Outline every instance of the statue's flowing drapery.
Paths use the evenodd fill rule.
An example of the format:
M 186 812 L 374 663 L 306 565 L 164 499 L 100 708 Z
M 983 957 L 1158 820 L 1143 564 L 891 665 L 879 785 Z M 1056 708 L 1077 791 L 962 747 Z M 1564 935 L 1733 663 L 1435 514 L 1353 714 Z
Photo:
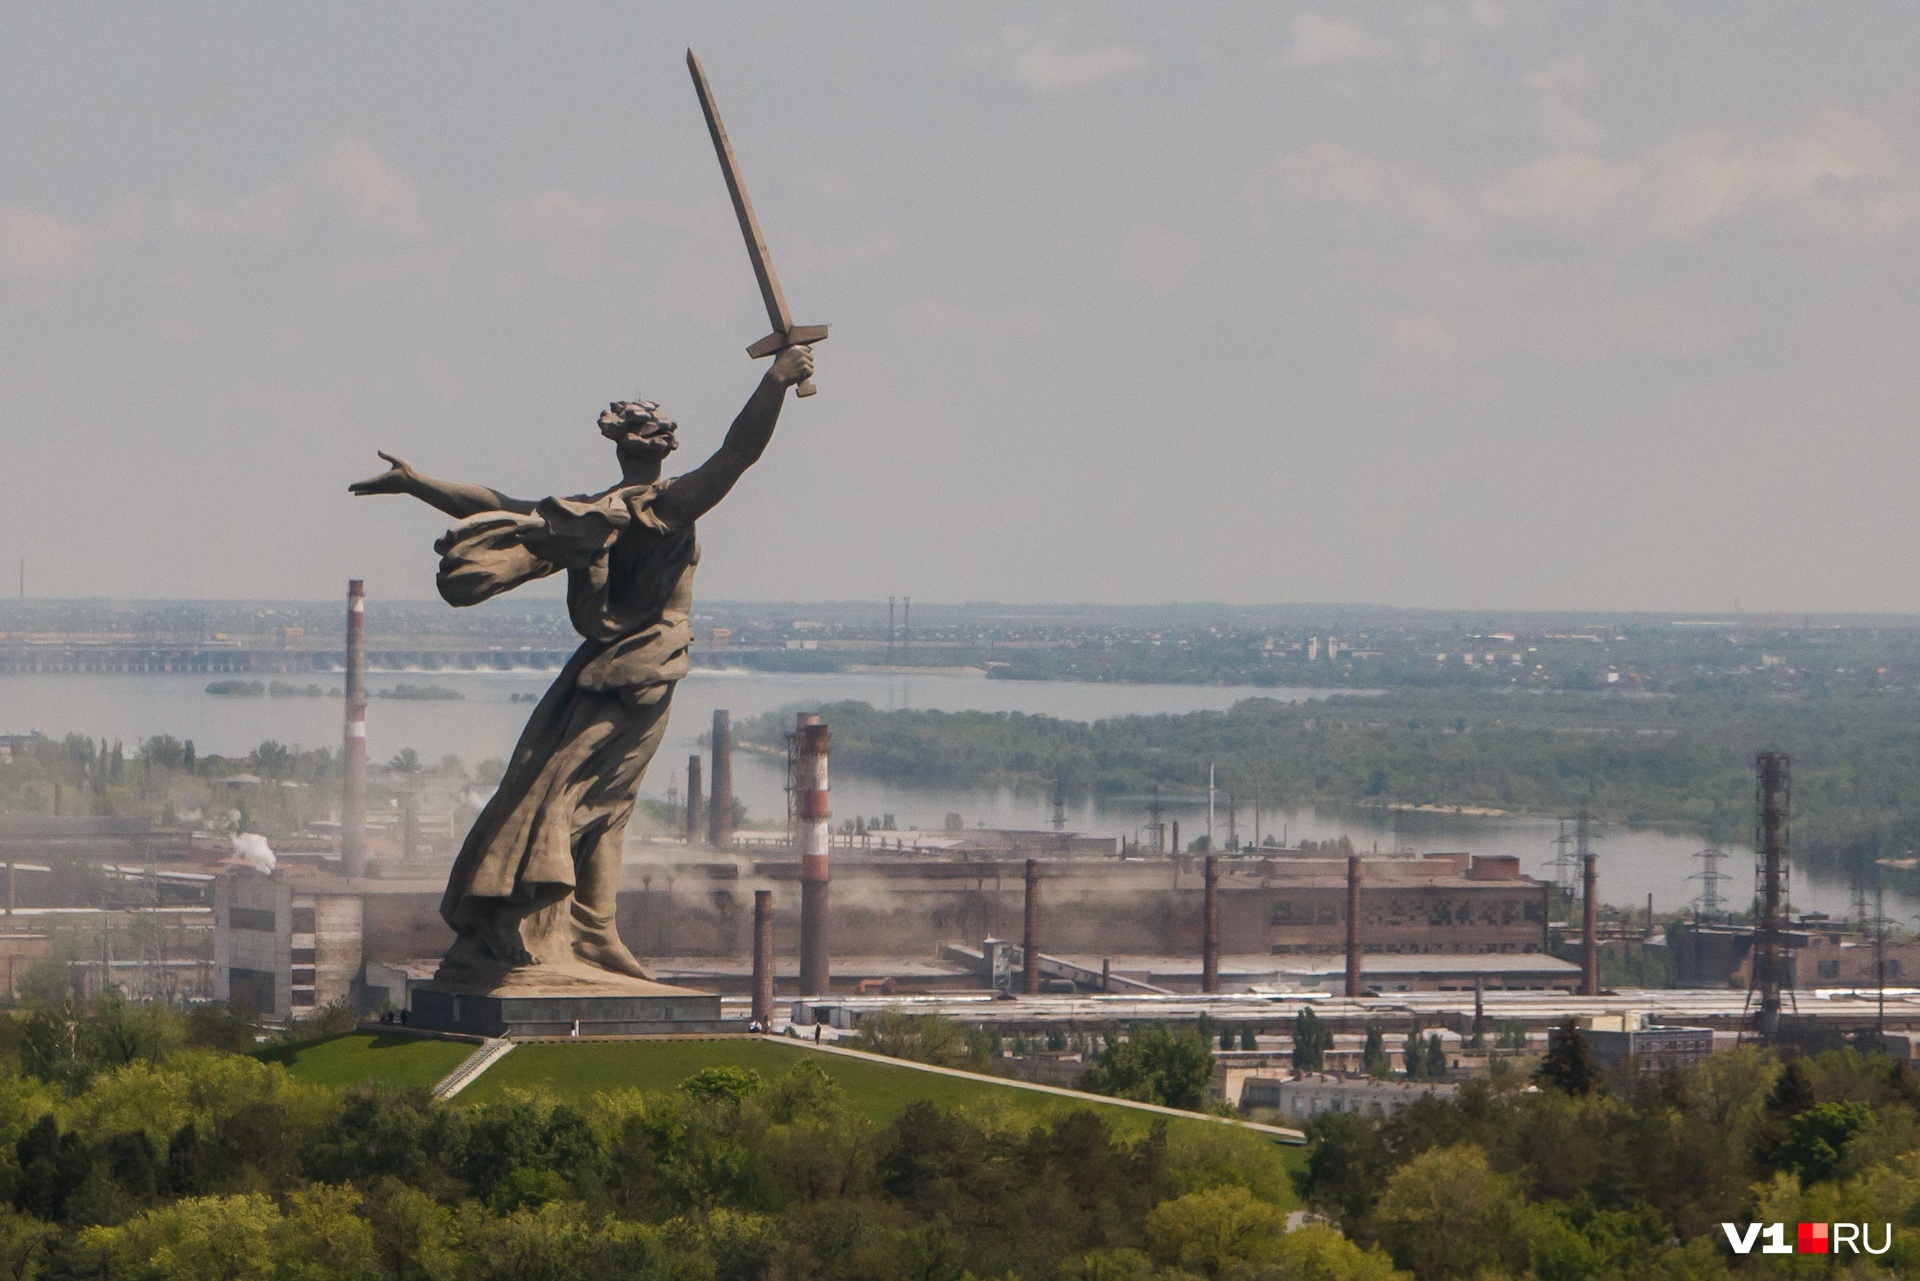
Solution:
M 455 606 L 475 604 L 533 579 L 565 571 L 570 620 L 585 640 L 533 711 L 497 790 L 469 832 L 449 879 L 440 912 L 458 936 L 439 969 L 440 979 L 487 983 L 523 965 L 643 974 L 617 934 L 614 918 L 625 832 L 641 777 L 665 733 L 674 683 L 687 673 L 691 633 L 687 615 L 698 548 L 691 522 L 676 523 L 658 511 L 658 499 L 674 482 L 619 487 L 598 496 L 542 500 L 531 514 L 483 512 L 450 529 L 434 546 L 442 557 L 437 583 L 442 597 Z

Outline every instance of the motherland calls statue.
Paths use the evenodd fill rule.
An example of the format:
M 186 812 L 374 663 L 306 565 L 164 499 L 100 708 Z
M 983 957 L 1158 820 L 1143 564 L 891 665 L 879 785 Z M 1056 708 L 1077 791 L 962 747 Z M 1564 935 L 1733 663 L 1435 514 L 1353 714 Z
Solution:
M 674 685 L 688 670 L 693 571 L 700 558 L 694 523 L 717 504 L 766 449 L 789 388 L 806 382 L 814 367 L 809 345 L 782 349 L 711 458 L 685 475 L 661 480 L 662 462 L 677 447 L 676 426 L 653 401 L 617 402 L 598 418 L 600 431 L 615 443 L 621 481 L 594 495 L 525 501 L 482 486 L 432 479 L 383 451 L 390 470 L 349 487 L 355 495 L 410 494 L 459 520 L 434 546 L 442 557 L 436 583 L 443 598 L 455 606 L 473 605 L 534 579 L 565 571 L 569 617 L 584 641 L 533 711 L 497 791 L 472 826 L 451 874 L 440 911 L 457 936 L 435 980 L 470 992 L 648 978 L 614 928 L 624 840 L 640 780 L 665 733 Z

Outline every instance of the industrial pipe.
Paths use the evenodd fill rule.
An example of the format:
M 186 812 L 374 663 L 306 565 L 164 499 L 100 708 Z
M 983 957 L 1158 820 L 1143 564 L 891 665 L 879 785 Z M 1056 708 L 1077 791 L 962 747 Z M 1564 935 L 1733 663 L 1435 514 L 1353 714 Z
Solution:
M 1025 873 L 1022 992 L 1028 996 L 1039 992 L 1039 949 L 1037 919 L 1039 879 L 1039 860 L 1026 859 Z
M 686 840 L 689 850 L 699 847 L 705 816 L 703 812 L 702 758 L 696 753 L 689 756 L 687 768 L 686 823 Z
M 711 739 L 712 765 L 709 785 L 711 793 L 709 809 L 708 842 L 715 851 L 729 851 L 733 842 L 730 713 L 724 709 L 716 709 L 713 715 Z
M 829 731 L 816 717 L 809 717 L 796 731 L 794 794 L 796 844 L 800 853 L 802 902 L 800 991 L 803 996 L 828 995 L 830 988 L 828 921 L 829 907 L 829 844 L 830 840 Z
M 1345 995 L 1351 998 L 1358 998 L 1362 992 L 1362 953 L 1360 933 L 1361 913 L 1361 885 L 1362 859 L 1357 855 L 1350 855 L 1348 860 L 1347 879 Z
M 1215 993 L 1218 989 L 1219 940 L 1218 885 L 1219 876 L 1217 856 L 1209 854 L 1205 860 L 1203 911 L 1203 944 L 1201 990 L 1205 993 Z
M 1582 968 L 1579 995 L 1592 997 L 1599 994 L 1597 921 L 1597 855 L 1590 853 L 1583 858 L 1583 915 Z
M 366 781 L 367 759 L 366 728 L 367 699 L 365 677 L 364 622 L 364 580 L 349 579 L 346 642 L 346 670 L 344 680 L 344 729 L 342 763 L 341 824 L 341 874 L 350 878 L 364 875 L 366 859 Z
M 772 1020 L 774 1000 L 773 921 L 772 896 L 771 890 L 755 890 L 754 902 L 753 980 L 751 1018 L 762 1032 L 768 1031 Z

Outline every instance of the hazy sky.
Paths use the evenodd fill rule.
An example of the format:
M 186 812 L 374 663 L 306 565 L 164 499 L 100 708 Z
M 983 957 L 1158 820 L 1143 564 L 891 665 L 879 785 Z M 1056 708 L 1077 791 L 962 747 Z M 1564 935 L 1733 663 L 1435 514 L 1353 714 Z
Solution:
M 1380 5 L 6 5 L 0 33 L 0 555 L 27 557 L 30 595 L 327 597 L 357 574 L 383 597 L 429 597 L 440 515 L 406 500 L 347 497 L 384 446 L 426 470 L 534 496 L 599 488 L 616 474 L 592 419 L 606 401 L 643 393 L 679 416 L 687 466 L 711 448 L 762 370 L 742 350 L 767 328 L 681 58 L 689 42 L 703 53 L 799 322 L 832 322 L 812 401 L 790 403 L 766 460 L 702 526 L 708 597 L 1391 602 L 1399 605 L 1918 611 L 1920 104 L 1920 5 L 1592 5 L 1482 1 Z

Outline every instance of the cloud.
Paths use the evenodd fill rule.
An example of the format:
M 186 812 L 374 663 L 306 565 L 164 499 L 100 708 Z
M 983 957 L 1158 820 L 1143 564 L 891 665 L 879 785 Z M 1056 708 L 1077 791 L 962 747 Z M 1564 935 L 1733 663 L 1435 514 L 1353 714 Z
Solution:
M 1359 23 L 1346 19 L 1329 18 L 1309 11 L 1295 13 L 1289 24 L 1290 40 L 1282 61 L 1284 66 L 1299 68 L 1323 66 L 1378 57 L 1385 49 L 1373 40 Z
M 1120 248 L 1120 260 L 1124 277 L 1131 282 L 1145 285 L 1156 292 L 1166 293 L 1176 288 L 1201 257 L 1199 247 L 1190 239 L 1153 222 L 1135 222 L 1123 235 Z
M 173 225 L 177 230 L 206 234 L 234 234 L 272 239 L 283 239 L 291 233 L 295 210 L 294 188 L 287 183 L 277 183 L 239 198 L 223 209 L 207 209 L 184 197 L 175 201 L 171 213 Z
M 1062 52 L 1030 28 L 1015 26 L 1005 29 L 1004 38 L 1011 55 L 1011 66 L 1016 77 L 1036 92 L 1046 93 L 1087 86 L 1142 67 L 1148 62 L 1145 53 L 1124 45 L 1105 45 L 1070 53 Z
M 1604 140 L 1607 135 L 1604 128 L 1577 108 L 1573 103 L 1591 85 L 1592 76 L 1584 55 L 1577 52 L 1525 76 L 1522 83 L 1540 94 L 1535 109 L 1535 126 L 1541 137 L 1551 145 L 1566 148 L 1590 147 Z
M 1633 240 L 1685 242 L 1744 217 L 1765 217 L 1781 228 L 1812 234 L 1875 235 L 1904 224 L 1914 216 L 1920 195 L 1891 138 L 1872 120 L 1839 108 L 1825 108 L 1797 129 L 1768 138 L 1722 130 L 1690 130 L 1627 159 L 1609 159 L 1587 152 L 1559 150 L 1513 168 L 1481 192 L 1481 207 L 1504 218 L 1549 229 L 1578 230 L 1602 224 Z
M 411 180 L 388 164 L 369 143 L 359 138 L 340 139 L 308 165 L 308 174 L 315 187 L 329 197 L 337 210 L 359 228 L 409 241 L 423 239 L 427 226 L 420 212 L 418 194 Z
M 0 278 L 12 282 L 65 283 L 85 272 L 91 263 L 92 236 L 86 228 L 68 224 L 46 213 L 22 207 L 0 207 Z
M 1323 202 L 1375 217 L 1411 224 L 1433 238 L 1455 241 L 1475 235 L 1474 219 L 1445 187 L 1403 167 L 1380 164 L 1336 142 L 1319 141 L 1280 157 L 1255 180 L 1258 197 L 1255 224 L 1264 227 L 1272 203 Z
M 1757 207 L 1769 207 L 1799 226 L 1872 233 L 1902 224 L 1913 215 L 1914 190 L 1894 143 L 1876 123 L 1842 108 L 1821 109 L 1805 127 L 1770 139 L 1750 139 L 1720 130 L 1683 133 L 1648 157 L 1655 197 L 1650 213 L 1652 229 L 1666 239 L 1692 239 L 1711 227 Z
M 291 235 L 302 211 L 324 208 L 359 230 L 408 243 L 425 239 L 428 227 L 421 213 L 418 192 L 410 179 L 387 163 L 367 141 L 355 138 L 341 138 L 286 179 L 242 196 L 224 207 L 208 208 L 185 198 L 174 201 L 171 220 L 177 230 L 206 234 L 229 234 L 281 240 Z
M 1323 141 L 1310 144 L 1301 151 L 1280 157 L 1278 168 L 1287 194 L 1295 197 L 1327 200 L 1356 206 L 1371 203 L 1379 193 L 1381 177 L 1378 169 L 1371 161 L 1336 143 Z
M 1639 184 L 1644 176 L 1640 165 L 1631 162 L 1611 163 L 1585 153 L 1551 153 L 1509 171 L 1500 182 L 1482 192 L 1481 204 L 1486 210 L 1517 222 L 1553 222 L 1578 226 L 1590 223 L 1604 207 Z

